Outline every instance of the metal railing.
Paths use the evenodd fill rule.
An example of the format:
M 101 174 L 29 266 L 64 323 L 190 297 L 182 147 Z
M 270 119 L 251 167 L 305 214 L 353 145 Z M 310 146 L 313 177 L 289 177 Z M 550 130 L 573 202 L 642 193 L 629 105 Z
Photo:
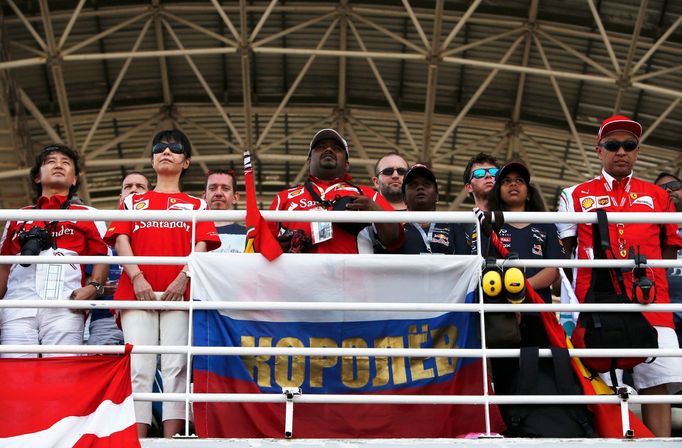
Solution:
M 133 354 L 187 353 L 188 361 L 195 355 L 246 356 L 270 355 L 279 356 L 461 357 L 482 359 L 484 394 L 480 395 L 441 396 L 437 395 L 361 395 L 309 394 L 290 397 L 285 394 L 206 394 L 192 393 L 189 374 L 185 393 L 134 393 L 134 399 L 144 401 L 185 401 L 189 422 L 189 405 L 194 402 L 236 402 L 287 403 L 286 434 L 291 434 L 293 403 L 479 404 L 486 407 L 486 433 L 490 434 L 489 406 L 494 404 L 619 403 L 623 411 L 623 434 L 629 429 L 627 412 L 628 403 L 682 403 L 682 396 L 656 395 L 621 397 L 616 395 L 572 396 L 502 396 L 489 394 L 487 387 L 487 358 L 518 358 L 520 349 L 486 349 L 484 338 L 481 349 L 429 349 L 228 347 L 196 347 L 191 345 L 192 323 L 191 313 L 196 310 L 324 310 L 413 312 L 418 311 L 465 312 L 480 313 L 506 311 L 534 312 L 541 311 L 613 311 L 616 307 L 620 311 L 682 311 L 682 304 L 617 305 L 597 304 L 491 304 L 483 302 L 468 304 L 418 303 L 352 303 L 270 302 L 180 302 L 33 300 L 0 300 L 0 308 L 63 308 L 89 310 L 108 309 L 186 310 L 190 313 L 188 346 L 134 346 Z M 0 220 L 10 220 L 153 221 L 238 221 L 246 219 L 244 211 L 152 211 L 0 210 Z M 393 222 L 449 222 L 478 223 L 472 212 L 407 212 L 399 213 L 373 212 L 306 212 L 262 211 L 264 218 L 274 221 Z M 0 264 L 30 263 L 97 264 L 135 264 L 192 265 L 192 254 L 186 257 L 124 256 L 71 256 L 53 257 L 31 256 L 0 256 Z M 0 353 L 123 354 L 123 346 L 88 346 L 0 345 Z M 547 259 L 543 260 L 496 260 L 506 266 L 547 267 L 605 267 L 634 268 L 634 260 L 586 260 Z M 596 223 L 596 213 L 551 213 L 525 212 L 504 214 L 506 223 Z M 682 349 L 569 349 L 570 356 L 588 357 L 621 356 L 634 357 L 646 356 L 669 357 L 682 356 Z M 609 213 L 610 222 L 682 223 L 682 213 Z M 647 259 L 647 267 L 682 267 L 682 260 L 661 260 Z M 551 357 L 550 349 L 539 349 L 540 357 Z M 480 319 L 481 334 L 485 334 L 485 319 Z M 196 237 L 193 224 L 192 241 Z

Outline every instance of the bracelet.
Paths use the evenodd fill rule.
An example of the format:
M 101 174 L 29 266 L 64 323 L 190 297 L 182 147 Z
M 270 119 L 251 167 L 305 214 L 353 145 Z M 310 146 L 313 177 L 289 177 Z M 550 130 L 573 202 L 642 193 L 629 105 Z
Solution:
M 138 276 L 143 275 L 143 271 L 139 270 L 138 272 L 134 274 L 131 278 L 131 283 L 135 283 L 134 282 Z

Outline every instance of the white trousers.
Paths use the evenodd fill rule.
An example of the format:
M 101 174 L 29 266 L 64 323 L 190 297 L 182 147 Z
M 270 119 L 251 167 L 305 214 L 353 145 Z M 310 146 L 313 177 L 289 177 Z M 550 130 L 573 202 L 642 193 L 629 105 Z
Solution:
M 187 345 L 189 316 L 187 311 L 121 310 L 121 322 L 125 343 L 136 345 Z M 186 389 L 187 369 L 186 354 L 161 354 L 161 375 L 163 383 L 163 392 L 170 393 L 184 393 Z M 131 360 L 131 371 L 133 392 L 148 393 L 152 392 L 157 363 L 157 354 L 133 354 Z M 163 402 L 162 411 L 162 420 L 177 419 L 185 419 L 185 402 Z M 152 420 L 152 402 L 145 401 L 141 402 L 135 401 L 136 422 L 140 423 L 151 424 Z
M 80 310 L 58 309 L 37 309 L 35 315 L 14 317 L 9 313 L 10 309 L 4 309 L 0 334 L 0 344 L 5 345 L 79 345 L 83 343 L 84 316 Z M 7 353 L 0 356 L 4 358 L 36 358 L 40 355 L 33 353 Z M 67 356 L 75 356 L 67 354 L 42 354 L 42 357 Z

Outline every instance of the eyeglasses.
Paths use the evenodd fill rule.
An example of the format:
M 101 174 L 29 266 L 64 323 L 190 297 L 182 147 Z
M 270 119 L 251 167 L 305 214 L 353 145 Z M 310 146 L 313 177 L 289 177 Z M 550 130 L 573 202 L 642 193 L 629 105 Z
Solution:
M 682 187 L 682 182 L 675 180 L 662 184 L 658 185 L 665 190 L 674 191 L 680 190 Z
M 409 171 L 405 168 L 403 168 L 387 167 L 379 172 L 377 175 L 381 174 L 385 176 L 391 176 L 394 172 L 394 171 L 398 173 L 399 176 L 403 176 Z
M 183 146 L 179 143 L 169 143 L 159 142 L 153 146 L 152 150 L 152 154 L 159 154 L 164 152 L 167 147 L 173 154 L 183 154 L 184 152 Z
M 600 143 L 599 146 L 605 149 L 610 152 L 617 152 L 621 147 L 627 152 L 631 152 L 638 147 L 638 142 L 635 140 L 618 141 L 614 140 L 610 140 L 603 143 Z
M 493 177 L 495 177 L 499 171 L 499 168 L 491 167 L 493 168 L 482 168 L 476 169 L 472 171 L 470 179 L 482 179 L 487 175 L 485 174 L 489 174 Z

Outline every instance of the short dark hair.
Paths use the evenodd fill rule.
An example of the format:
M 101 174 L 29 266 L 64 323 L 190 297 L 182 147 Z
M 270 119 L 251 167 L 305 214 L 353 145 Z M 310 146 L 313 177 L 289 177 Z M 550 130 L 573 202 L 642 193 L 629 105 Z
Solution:
M 170 129 L 161 131 L 155 135 L 152 141 L 152 147 L 161 141 L 161 140 L 172 141 L 182 144 L 184 154 L 187 159 L 191 159 L 192 153 L 192 149 L 190 141 L 186 134 L 179 130 L 175 129 Z M 179 177 L 183 177 L 188 168 L 185 168 Z M 153 151 L 150 156 L 153 158 Z
M 496 158 L 491 155 L 486 153 L 480 152 L 469 160 L 465 168 L 463 175 L 463 185 L 469 184 L 471 180 L 471 176 L 472 166 L 475 164 L 490 164 L 494 166 L 499 169 L 500 166 Z
M 211 169 L 206 174 L 205 182 L 203 190 L 205 192 L 208 186 L 208 180 L 211 175 L 220 174 L 227 175 L 231 176 L 232 182 L 233 192 L 237 193 L 238 189 L 237 175 L 235 171 L 231 169 Z
M 654 181 L 654 184 L 657 184 L 661 178 L 666 177 L 671 177 L 676 180 L 682 182 L 676 175 L 666 172 L 660 172 Z
M 121 188 L 123 183 L 123 182 L 128 176 L 133 175 L 137 175 L 142 176 L 145 180 L 147 184 L 147 189 L 151 189 L 152 185 L 150 180 L 148 176 L 142 172 L 140 171 L 128 171 L 121 179 Z
M 69 188 L 68 197 L 71 198 L 77 192 L 79 185 L 79 173 L 80 169 L 79 164 L 79 156 L 77 152 L 62 144 L 51 144 L 43 148 L 40 153 L 36 156 L 34 164 L 30 171 L 30 176 L 35 195 L 37 200 L 42 194 L 42 184 L 36 183 L 35 180 L 48 155 L 54 152 L 59 152 L 69 158 L 73 161 L 74 173 L 76 177 L 76 184 Z
M 409 170 L 409 164 L 402 154 L 399 153 L 395 151 L 394 151 L 383 154 L 381 157 L 380 156 L 377 160 L 374 167 L 374 171 L 375 175 L 377 175 L 380 162 L 385 158 L 391 156 L 397 156 L 404 160 Z

